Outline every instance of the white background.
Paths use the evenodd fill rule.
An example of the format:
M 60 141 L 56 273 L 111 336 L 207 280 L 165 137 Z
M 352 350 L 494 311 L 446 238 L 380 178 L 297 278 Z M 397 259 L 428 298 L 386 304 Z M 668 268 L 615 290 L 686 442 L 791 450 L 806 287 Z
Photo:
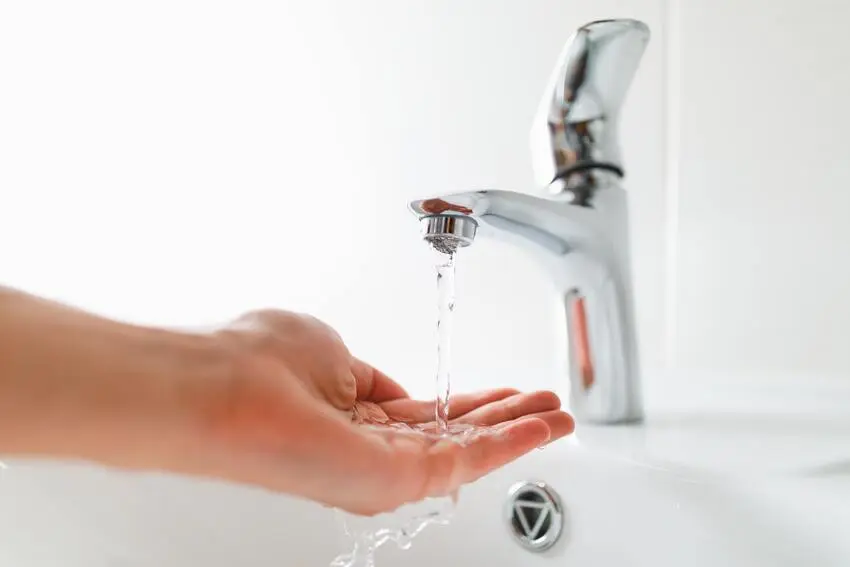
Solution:
M 532 183 L 528 147 L 529 124 L 557 54 L 574 28 L 596 18 L 635 17 L 647 22 L 653 35 L 623 111 L 622 137 L 630 199 L 642 361 L 648 390 L 670 381 L 771 378 L 801 383 L 844 378 L 850 369 L 843 330 L 850 317 L 850 265 L 843 248 L 850 228 L 842 223 L 850 202 L 848 38 L 842 32 L 848 9 L 840 2 L 644 1 L 357 0 L 205 2 L 151 0 L 133 3 L 85 0 L 77 2 L 4 2 L 0 15 L 0 281 L 128 321 L 189 327 L 217 324 L 254 307 L 277 307 L 315 313 L 339 329 L 354 352 L 396 377 L 417 395 L 431 395 L 434 370 L 435 279 L 430 256 L 406 207 L 409 199 L 474 188 L 521 188 Z M 481 239 L 459 256 L 454 385 L 461 390 L 508 384 L 566 390 L 553 331 L 558 303 L 542 272 L 518 250 Z

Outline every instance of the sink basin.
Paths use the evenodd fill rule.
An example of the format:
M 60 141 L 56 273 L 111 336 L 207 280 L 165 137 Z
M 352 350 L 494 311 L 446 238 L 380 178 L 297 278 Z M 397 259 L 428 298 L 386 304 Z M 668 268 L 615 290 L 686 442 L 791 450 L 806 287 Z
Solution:
M 843 414 L 711 412 L 653 412 L 644 425 L 616 427 L 579 426 L 575 435 L 527 456 L 463 489 L 453 521 L 447 526 L 429 526 L 405 552 L 388 543 L 377 552 L 377 565 L 419 567 L 474 565 L 501 567 L 552 565 L 592 567 L 673 566 L 848 566 L 850 557 L 850 419 Z M 164 567 L 249 565 L 253 567 L 324 566 L 351 546 L 334 511 L 310 503 L 256 489 L 159 475 L 133 475 L 73 464 L 12 462 L 0 474 L 1 529 L 0 564 L 27 567 Z M 505 513 L 509 490 L 520 481 L 543 482 L 560 500 L 562 530 L 552 546 L 540 553 L 529 549 L 517 538 Z

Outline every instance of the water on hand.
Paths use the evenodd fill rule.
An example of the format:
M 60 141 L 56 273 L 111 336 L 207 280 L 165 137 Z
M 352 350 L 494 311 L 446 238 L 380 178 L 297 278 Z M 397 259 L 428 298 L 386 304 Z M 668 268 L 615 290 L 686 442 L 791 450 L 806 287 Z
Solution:
M 438 308 L 437 319 L 437 362 L 435 419 L 433 423 L 410 425 L 397 423 L 389 424 L 364 423 L 355 413 L 355 421 L 361 421 L 362 426 L 383 428 L 383 433 L 392 434 L 421 435 L 430 443 L 445 439 L 462 444 L 468 443 L 489 429 L 449 423 L 449 412 L 452 322 L 455 298 L 455 258 L 458 244 L 447 239 L 437 239 L 430 242 L 436 258 Z M 359 516 L 337 511 L 348 537 L 353 540 L 353 551 L 339 556 L 331 563 L 331 567 L 375 567 L 375 550 L 391 540 L 403 550 L 409 548 L 414 537 L 430 525 L 445 525 L 450 522 L 457 499 L 455 495 L 438 498 L 430 498 L 404 506 L 392 512 L 370 517 Z

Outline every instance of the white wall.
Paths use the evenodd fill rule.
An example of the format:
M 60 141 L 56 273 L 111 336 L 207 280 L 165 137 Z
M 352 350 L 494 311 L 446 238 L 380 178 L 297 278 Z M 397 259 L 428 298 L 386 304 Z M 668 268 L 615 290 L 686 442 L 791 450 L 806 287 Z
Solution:
M 650 313 L 663 306 L 663 259 L 662 35 L 660 2 L 605 1 L 583 6 L 548 0 L 521 3 L 488 1 L 349 1 L 220 3 L 155 1 L 131 5 L 91 0 L 72 4 L 59 2 L 5 3 L 0 10 L 0 130 L 3 281 L 114 316 L 141 322 L 195 326 L 220 321 L 251 307 L 272 306 L 314 312 L 338 327 L 354 351 L 393 374 L 418 394 L 432 394 L 435 306 L 433 267 L 406 201 L 419 196 L 484 186 L 511 188 L 531 184 L 527 129 L 562 43 L 580 23 L 614 14 L 645 19 L 656 32 L 624 115 L 624 143 L 635 200 L 636 254 L 643 306 Z M 557 303 L 538 267 L 512 248 L 481 241 L 460 257 L 455 384 L 460 390 L 499 384 L 565 389 L 552 333 Z M 642 320 L 649 362 L 659 364 L 661 330 L 654 316 Z
M 670 42 L 675 64 L 668 79 L 679 106 L 670 113 L 678 140 L 671 140 L 671 158 L 679 173 L 671 180 L 678 199 L 675 239 L 675 328 L 671 329 L 676 366 L 711 372 L 797 378 L 805 385 L 815 380 L 846 378 L 850 372 L 846 327 L 850 319 L 850 263 L 844 248 L 850 232 L 846 221 L 850 203 L 850 143 L 846 140 L 850 125 L 850 70 L 850 40 L 845 32 L 850 5 L 833 0 L 796 2 L 670 1 L 676 33 Z
M 430 395 L 433 370 L 434 279 L 430 258 L 405 203 L 411 198 L 476 187 L 515 188 L 531 183 L 527 130 L 555 57 L 576 26 L 596 18 L 635 17 L 648 22 L 654 34 L 624 109 L 622 134 L 631 200 L 642 356 L 649 387 L 669 370 L 846 373 L 850 363 L 840 351 L 842 321 L 850 320 L 850 303 L 843 297 L 850 271 L 841 268 L 840 219 L 850 198 L 842 183 L 849 175 L 841 137 L 850 115 L 840 110 L 850 84 L 841 64 L 840 21 L 837 4 L 758 3 L 600 0 L 590 2 L 465 0 L 250 2 L 151 1 L 141 4 L 88 1 L 5 3 L 0 7 L 0 280 L 138 323 L 206 326 L 253 307 L 272 306 L 314 312 L 339 328 L 355 352 L 387 370 L 419 395 Z M 506 383 L 565 390 L 553 339 L 557 303 L 538 267 L 511 247 L 480 240 L 460 257 L 454 381 L 459 390 Z

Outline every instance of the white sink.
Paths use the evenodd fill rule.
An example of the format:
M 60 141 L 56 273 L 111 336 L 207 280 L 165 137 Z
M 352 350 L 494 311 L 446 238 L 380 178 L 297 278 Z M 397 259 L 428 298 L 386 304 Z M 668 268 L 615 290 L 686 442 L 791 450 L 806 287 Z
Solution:
M 452 524 L 428 527 L 406 552 L 387 544 L 377 553 L 377 566 L 420 567 L 474 565 L 497 567 L 552 565 L 591 567 L 674 566 L 848 566 L 850 557 L 850 412 L 745 413 L 692 411 L 673 413 L 654 412 L 644 425 L 628 427 L 579 427 L 574 437 L 534 453 L 464 489 Z M 0 474 L 0 535 L 0 564 L 21 567 L 132 567 L 326 566 L 332 558 L 350 545 L 333 510 L 259 490 L 171 477 L 126 475 L 82 466 L 11 462 Z M 543 481 L 556 491 L 564 507 L 564 531 L 553 547 L 541 554 L 527 550 L 515 540 L 503 513 L 509 488 L 518 481 Z

